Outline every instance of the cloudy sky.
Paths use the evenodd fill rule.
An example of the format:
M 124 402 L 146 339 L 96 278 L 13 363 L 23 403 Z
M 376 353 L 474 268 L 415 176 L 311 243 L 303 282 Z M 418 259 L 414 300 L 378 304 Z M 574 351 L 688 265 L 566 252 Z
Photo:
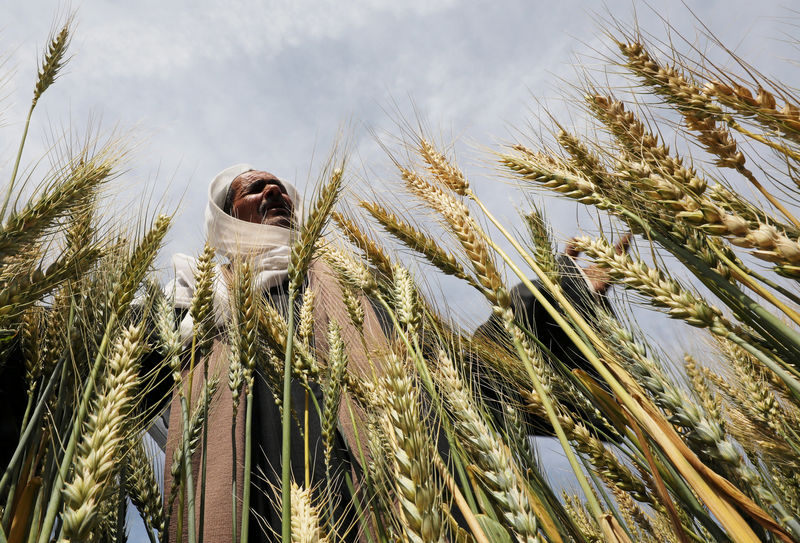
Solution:
M 88 125 L 129 130 L 141 144 L 133 155 L 129 172 L 114 186 L 117 200 L 136 206 L 142 201 L 182 202 L 160 266 L 167 268 L 170 252 L 197 252 L 202 244 L 202 213 L 208 180 L 231 163 L 248 162 L 304 187 L 313 182 L 339 131 L 344 126 L 351 142 L 350 172 L 360 182 L 387 196 L 398 191 L 397 177 L 375 135 L 392 145 L 402 123 L 423 121 L 431 137 L 454 148 L 460 164 L 469 172 L 477 191 L 508 224 L 518 224 L 515 213 L 526 206 L 516 189 L 499 181 L 486 149 L 536 131 L 541 102 L 569 126 L 583 127 L 581 114 L 561 98 L 575 79 L 577 59 L 597 70 L 602 65 L 595 50 L 606 51 L 599 14 L 611 13 L 625 23 L 637 17 L 642 28 L 664 38 L 664 18 L 693 41 L 698 27 L 690 9 L 726 44 L 767 73 L 780 73 L 789 84 L 797 68 L 785 59 L 796 58 L 797 49 L 785 40 L 797 21 L 784 2 L 739 0 L 660 2 L 656 12 L 642 2 L 616 1 L 600 2 L 515 0 L 503 1 L 457 0 L 249 1 L 235 0 L 106 2 L 87 0 L 72 5 L 77 11 L 71 61 L 59 80 L 44 96 L 34 116 L 23 164 L 33 164 L 45 154 L 53 133 L 67 128 L 81 134 Z M 6 1 L 0 21 L 0 43 L 8 60 L 0 132 L 0 176 L 9 177 L 40 56 L 55 17 L 68 11 L 47 0 Z M 545 206 L 561 240 L 593 226 L 593 220 L 573 203 L 544 198 Z M 474 325 L 489 309 L 465 287 L 444 283 L 445 297 Z

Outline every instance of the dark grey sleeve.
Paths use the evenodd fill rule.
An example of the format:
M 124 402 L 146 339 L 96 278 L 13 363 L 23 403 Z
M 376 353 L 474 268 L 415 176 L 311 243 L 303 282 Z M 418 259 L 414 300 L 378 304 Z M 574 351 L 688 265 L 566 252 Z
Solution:
M 534 296 L 526 286 L 520 283 L 509 291 L 516 320 L 536 338 L 551 356 L 550 366 L 557 372 L 566 373 L 578 368 L 597 378 L 595 370 L 545 308 Z M 605 298 L 593 292 L 581 271 L 569 257 L 561 256 L 557 260 L 560 268 L 560 286 L 568 299 L 590 323 L 602 311 L 611 311 L 610 306 Z M 504 395 L 515 394 L 514 389 L 502 390 L 503 375 L 489 376 L 494 372 L 483 360 L 473 359 L 472 366 L 475 380 L 479 385 L 481 398 L 499 423 L 503 417 L 502 408 Z M 505 331 L 498 316 L 493 315 L 474 332 L 476 337 L 482 336 L 496 341 L 498 349 L 508 348 L 510 339 Z M 552 435 L 552 429 L 548 421 L 530 414 L 527 421 L 530 433 L 536 435 Z M 544 288 L 540 281 L 535 280 L 534 285 L 556 309 L 560 310 L 560 306 Z M 573 408 L 567 399 L 562 399 L 568 407 Z
M 594 370 L 549 313 L 525 285 L 519 283 L 510 290 L 511 301 L 516 320 L 527 329 L 559 360 L 569 369 L 579 368 L 593 374 Z M 601 310 L 610 312 L 610 307 L 605 297 L 592 292 L 586 279 L 570 257 L 562 255 L 557 258 L 560 270 L 560 285 L 566 297 L 584 317 L 591 321 Z M 476 336 L 481 335 L 490 338 L 502 338 L 505 334 L 498 316 L 493 315 L 476 330 Z M 559 309 L 559 305 L 538 279 L 532 282 L 553 306 Z

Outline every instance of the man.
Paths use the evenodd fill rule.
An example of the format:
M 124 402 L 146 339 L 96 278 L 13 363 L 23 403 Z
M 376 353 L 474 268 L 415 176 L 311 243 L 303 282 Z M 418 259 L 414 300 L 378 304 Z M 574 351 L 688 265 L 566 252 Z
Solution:
M 286 315 L 289 248 L 294 239 L 293 227 L 301 212 L 302 203 L 299 195 L 292 185 L 267 172 L 242 164 L 224 170 L 211 183 L 205 216 L 208 242 L 216 249 L 218 256 L 233 261 L 244 256 L 252 263 L 255 289 Z M 230 540 L 232 528 L 240 526 L 241 504 L 234 520 L 231 503 L 233 462 L 232 443 L 236 446 L 237 499 L 241 500 L 243 477 L 245 410 L 244 397 L 237 411 L 234 440 L 231 431 L 233 413 L 231 393 L 227 386 L 228 358 L 229 347 L 225 329 L 230 311 L 226 278 L 231 276 L 227 263 L 217 267 L 214 288 L 214 312 L 220 335 L 214 342 L 208 361 L 210 375 L 218 375 L 221 383 L 211 408 L 208 421 L 208 451 L 198 450 L 193 457 L 194 481 L 199 504 L 200 462 L 203 454 L 207 454 L 204 523 L 204 539 L 209 542 Z M 265 376 L 257 370 L 253 393 L 252 457 L 251 488 L 250 541 L 277 540 L 281 530 L 281 510 L 274 488 L 280 488 L 281 458 L 281 414 Z M 188 310 L 194 291 L 194 260 L 184 255 L 174 255 L 176 279 L 165 288 L 168 294 L 174 294 L 177 310 Z M 313 406 L 309 411 L 309 439 L 312 487 L 323 490 L 325 478 L 320 422 Z M 172 485 L 169 469 L 173 452 L 180 442 L 181 414 L 176 394 L 172 401 L 166 451 L 167 464 L 165 490 Z M 299 425 L 292 424 L 291 462 L 295 481 L 304 480 L 304 440 Z M 339 524 L 345 526 L 353 523 L 353 512 L 348 493 L 342 490 L 336 512 Z M 292 385 L 292 409 L 301 419 L 305 409 L 305 390 L 296 380 Z M 349 469 L 347 454 L 333 454 L 334 476 L 342 489 L 341 473 Z M 197 404 L 203 385 L 202 371 L 195 371 L 192 385 L 193 405 Z M 312 268 L 309 276 L 317 291 L 332 283 Z M 192 318 L 187 311 L 180 327 L 185 340 L 191 336 Z M 171 511 L 169 531 L 173 542 L 177 533 L 177 502 Z M 312 382 L 311 391 L 319 405 L 323 401 L 320 388 Z M 314 313 L 321 326 L 330 317 L 321 310 Z M 357 534 L 353 530 L 345 536 L 347 541 L 355 541 Z
M 254 263 L 256 290 L 267 294 L 276 306 L 285 308 L 287 301 L 286 285 L 289 248 L 293 238 L 293 226 L 300 217 L 301 199 L 292 185 L 267 172 L 254 169 L 247 165 L 237 165 L 221 172 L 210 185 L 206 219 L 208 242 L 217 249 L 217 255 L 233 260 L 246 254 Z M 212 541 L 229 539 L 232 526 L 239 526 L 239 521 L 233 519 L 230 505 L 232 464 L 230 392 L 225 385 L 227 374 L 227 344 L 223 336 L 214 343 L 208 371 L 221 373 L 223 383 L 208 420 L 209 429 L 206 498 L 205 523 L 205 540 Z M 258 518 L 267 530 L 280 533 L 280 513 L 269 485 L 279 485 L 281 443 L 280 412 L 275 404 L 271 389 L 260 374 L 254 389 L 254 423 L 252 428 L 254 467 L 250 537 L 257 540 L 262 536 Z M 569 349 L 569 340 L 523 287 L 517 286 L 511 292 L 515 311 L 519 318 L 538 334 L 543 343 L 570 366 L 586 366 L 581 356 Z M 608 281 L 597 269 L 589 268 L 586 275 L 572 262 L 573 253 L 561 258 L 563 289 L 586 312 L 592 312 L 592 298 L 608 289 Z M 319 310 L 315 309 L 315 327 L 324 331 L 331 317 L 344 327 L 349 323 L 335 279 L 318 265 L 309 272 L 309 280 L 318 296 Z M 176 308 L 188 308 L 194 291 L 193 260 L 182 255 L 175 255 L 176 279 L 167 289 L 168 294 L 174 290 Z M 319 419 L 312 408 L 309 425 L 313 477 L 312 486 L 325 481 Z M 217 323 L 223 328 L 228 316 L 228 287 L 222 280 L 225 271 L 220 267 L 214 295 Z M 364 304 L 367 311 L 367 340 L 376 351 L 385 346 L 386 339 L 371 304 Z M 292 460 L 295 480 L 303 480 L 303 441 L 297 424 L 292 424 Z M 173 399 L 166 462 L 171 463 L 173 450 L 179 442 L 180 414 L 177 399 Z M 236 439 L 238 464 L 244 457 L 244 410 L 242 406 L 238 411 L 237 430 L 241 435 Z M 298 415 L 303 412 L 304 389 L 293 383 L 293 408 Z M 340 496 L 339 513 L 345 524 L 352 520 L 347 492 Z M 358 365 L 366 366 L 363 353 L 356 349 L 351 352 L 349 371 L 358 371 Z M 346 416 L 340 416 L 340 426 L 351 447 L 353 433 Z M 496 325 L 492 317 L 476 334 L 494 336 Z M 343 452 L 336 460 L 339 474 L 350 469 L 347 454 Z M 193 385 L 194 405 L 202 387 L 202 372 L 196 372 Z M 191 319 L 188 315 L 180 325 L 187 338 L 191 332 Z M 324 334 L 315 333 L 321 352 L 326 348 Z M 320 404 L 322 400 L 318 386 L 311 388 Z M 176 534 L 176 516 L 173 511 L 171 533 Z M 243 479 L 240 466 L 237 470 L 240 493 Z M 193 458 L 197 472 L 202 451 Z M 169 488 L 171 481 L 168 474 L 165 488 Z M 198 485 L 199 473 L 193 479 Z

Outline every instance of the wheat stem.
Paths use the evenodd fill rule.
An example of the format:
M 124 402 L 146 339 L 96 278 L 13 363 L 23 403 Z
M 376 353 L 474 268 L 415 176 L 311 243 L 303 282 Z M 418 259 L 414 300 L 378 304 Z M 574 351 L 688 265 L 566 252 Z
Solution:
M 594 495 L 582 469 L 581 468 L 557 415 L 550 395 L 545 389 L 544 385 L 535 371 L 527 350 L 523 344 L 521 334 L 513 332 L 519 332 L 518 326 L 514 322 L 513 313 L 507 312 L 504 316 L 506 328 L 512 336 L 513 342 L 533 384 L 542 405 L 562 447 L 573 471 L 586 497 L 593 515 L 599 520 L 603 514 L 602 510 Z
M 232 458 L 232 538 L 232 542 L 237 543 L 238 539 L 237 524 L 237 504 L 238 500 L 237 487 L 237 473 L 238 469 L 236 441 L 236 418 L 234 414 L 231 430 Z
M 744 135 L 769 147 L 777 151 L 790 157 L 796 161 L 800 162 L 800 154 L 786 147 L 776 143 L 768 139 L 762 135 L 751 132 L 733 119 L 727 119 L 726 122 L 730 127 Z
M 16 157 L 11 179 L 0 212 L 0 224 L 3 221 L 16 178 L 33 111 L 37 104 L 40 97 L 53 82 L 64 64 L 64 58 L 70 39 L 70 26 L 73 19 L 69 16 L 58 34 L 52 37 L 40 68 L 31 105 L 27 115 L 22 137 Z
M 296 291 L 290 282 L 288 302 L 287 333 L 284 366 L 282 402 L 283 406 L 282 423 L 282 453 L 281 458 L 282 478 L 282 541 L 286 542 L 291 540 L 291 465 L 290 461 L 291 447 L 291 384 L 292 358 L 294 339 L 294 308 L 296 296 Z
M 183 446 L 183 476 L 182 487 L 186 498 L 185 502 L 187 523 L 188 537 L 188 543 L 195 543 L 196 539 L 195 524 L 195 489 L 194 485 L 190 446 L 190 425 L 188 401 L 185 393 L 181 390 L 180 399 L 180 404 L 182 420 L 183 436 L 182 444 Z M 193 376 L 190 370 L 189 377 L 189 382 L 191 383 Z M 183 497 L 180 502 L 184 502 Z
M 245 446 L 243 494 L 242 507 L 241 543 L 248 543 L 249 539 L 249 523 L 251 486 L 252 444 L 253 398 L 254 379 L 252 366 L 246 370 L 247 393 L 246 402 L 245 429 Z M 291 411 L 288 404 L 284 409 L 284 413 Z M 288 463 L 288 459 L 284 457 L 281 462 Z
M 16 157 L 9 186 L 6 192 L 0 213 L 0 222 L 2 222 L 5 216 L 6 210 L 12 193 L 18 170 L 29 127 L 32 114 L 37 102 L 33 102 L 28 112 L 25 123 L 22 136 Z

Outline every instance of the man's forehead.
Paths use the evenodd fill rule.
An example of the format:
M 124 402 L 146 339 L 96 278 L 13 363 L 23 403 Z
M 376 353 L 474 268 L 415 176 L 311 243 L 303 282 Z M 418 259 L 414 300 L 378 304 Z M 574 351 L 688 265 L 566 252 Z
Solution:
M 263 180 L 273 181 L 283 185 L 283 182 L 275 175 L 269 172 L 257 170 L 250 170 L 241 174 L 234 179 L 231 184 L 233 186 L 238 185 L 242 187 L 246 187 L 255 182 Z

